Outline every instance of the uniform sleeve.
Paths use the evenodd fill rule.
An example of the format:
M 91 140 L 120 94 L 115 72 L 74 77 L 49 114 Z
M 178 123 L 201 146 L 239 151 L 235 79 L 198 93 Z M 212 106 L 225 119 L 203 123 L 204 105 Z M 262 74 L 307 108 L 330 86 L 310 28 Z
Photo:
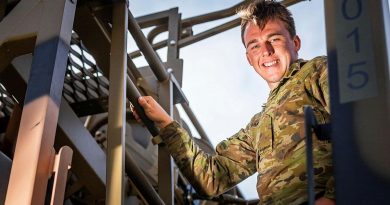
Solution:
M 324 107 L 328 114 L 329 112 L 330 114 L 330 105 L 328 80 L 328 76 L 327 61 L 326 57 L 318 57 L 314 59 L 313 58 L 314 63 L 314 67 L 315 71 L 312 75 L 309 82 L 308 81 L 309 85 L 307 85 L 312 92 L 312 94 L 317 101 Z
M 189 135 L 176 121 L 169 125 L 160 131 L 160 135 L 180 170 L 187 178 L 194 187 L 198 193 L 207 196 L 215 196 L 223 193 L 254 173 L 256 172 L 256 155 L 252 145 L 252 139 L 248 132 L 248 129 L 243 129 L 229 139 L 223 141 L 216 146 L 216 155 L 210 155 L 202 151 Z
M 320 71 L 319 84 L 321 92 L 322 93 L 321 96 L 323 98 L 324 102 L 324 106 L 328 112 L 329 114 L 330 112 L 330 103 L 329 90 L 328 71 L 327 65 L 327 61 L 326 60 L 319 66 L 321 66 Z

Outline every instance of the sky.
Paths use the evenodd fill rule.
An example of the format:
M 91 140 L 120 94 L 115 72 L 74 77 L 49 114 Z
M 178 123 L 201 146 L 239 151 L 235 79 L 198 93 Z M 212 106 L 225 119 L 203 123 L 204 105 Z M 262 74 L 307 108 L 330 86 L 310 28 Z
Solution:
M 245 49 L 241 42 L 240 29 L 237 27 L 181 49 L 180 58 L 184 60 L 183 83 L 183 89 L 192 109 L 208 135 L 214 147 L 221 141 L 233 135 L 246 125 L 253 115 L 261 111 L 262 104 L 266 102 L 269 90 L 267 85 L 248 63 L 245 54 Z M 313 0 L 301 2 L 289 7 L 295 20 L 297 33 L 300 37 L 302 44 L 299 53 L 299 58 L 308 59 L 321 55 L 326 55 L 326 44 L 324 11 L 323 0 Z M 230 7 L 240 2 L 239 0 L 154 0 L 132 0 L 129 7 L 132 14 L 136 17 L 173 8 L 178 7 L 183 19 L 210 12 L 216 11 Z M 256 185 L 256 174 L 238 185 L 247 200 L 257 198 Z M 237 17 L 237 16 L 227 19 L 193 27 L 194 34 Z M 145 65 L 144 59 L 140 58 L 135 60 L 136 66 Z M 192 129 L 193 135 L 198 136 L 197 132 Z M 166 56 L 160 56 L 164 60 Z M 187 117 L 182 114 L 183 119 Z

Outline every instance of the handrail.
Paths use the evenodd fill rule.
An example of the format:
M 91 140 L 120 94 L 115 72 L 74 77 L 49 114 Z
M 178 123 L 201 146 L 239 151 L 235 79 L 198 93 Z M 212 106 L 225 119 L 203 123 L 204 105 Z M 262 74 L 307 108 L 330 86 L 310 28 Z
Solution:
M 238 9 L 244 5 L 249 3 L 251 1 L 243 1 L 231 7 L 217 11 L 188 18 L 189 19 L 184 19 L 182 22 L 182 28 L 184 28 L 191 27 L 195 25 L 212 21 L 217 20 L 224 18 L 229 17 L 235 14 L 237 10 Z M 161 33 L 167 30 L 167 24 L 163 24 L 163 25 L 158 26 L 150 31 L 147 38 L 149 42 L 153 43 L 154 38 Z M 284 0 L 282 3 L 283 5 L 288 6 L 292 5 L 301 1 L 307 1 L 305 0 Z
M 189 19 L 184 19 L 182 24 L 183 28 L 191 26 L 198 24 L 204 23 L 220 19 L 225 18 L 231 16 L 235 14 L 238 8 L 248 3 L 248 1 L 243 1 L 231 7 L 217 11 L 206 14 L 200 15 L 193 17 L 187 18 Z
M 164 66 L 161 61 L 161 60 L 151 46 L 142 32 L 141 28 L 140 27 L 136 21 L 134 17 L 130 11 L 128 11 L 128 24 L 129 22 L 128 28 L 135 41 L 137 45 L 144 54 L 146 59 L 150 66 L 153 72 L 159 81 L 164 81 L 168 79 L 168 74 Z
M 234 15 L 237 9 L 242 6 L 248 2 L 243 1 L 231 7 L 217 11 L 188 18 L 183 20 L 182 23 L 181 27 L 184 28 L 191 27 L 195 25 L 212 21 L 228 17 Z M 167 30 L 167 24 L 163 24 L 163 25 L 158 26 L 150 31 L 148 35 L 148 41 L 152 43 L 155 37 L 161 33 Z
M 142 96 L 141 95 L 138 90 L 129 77 L 128 75 L 127 78 L 126 90 L 127 89 L 126 95 L 134 107 L 135 110 L 142 121 L 149 131 L 154 137 L 158 135 L 159 134 L 159 130 L 157 128 L 154 124 L 154 122 L 149 119 L 146 115 L 143 109 L 139 104 L 138 102 L 138 98 Z
M 181 48 L 192 44 L 225 31 L 240 25 L 240 19 L 235 19 L 210 29 L 204 31 L 195 35 L 187 37 L 187 38 L 180 39 L 178 43 L 178 47 Z M 163 48 L 168 45 L 167 44 L 167 40 L 163 40 L 161 41 L 156 43 L 152 45 L 152 49 L 157 50 Z M 141 50 L 130 52 L 129 55 L 131 58 L 135 58 L 141 56 Z

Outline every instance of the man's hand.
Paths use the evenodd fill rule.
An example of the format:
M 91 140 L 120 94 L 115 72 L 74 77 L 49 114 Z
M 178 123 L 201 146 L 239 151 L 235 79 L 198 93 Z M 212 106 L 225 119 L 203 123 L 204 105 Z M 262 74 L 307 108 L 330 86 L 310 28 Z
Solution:
M 143 108 L 147 117 L 151 120 L 155 122 L 156 126 L 160 128 L 160 129 L 163 128 L 169 124 L 173 121 L 172 119 L 160 105 L 150 96 L 142 96 L 144 97 L 139 97 L 138 100 L 139 103 Z M 141 123 L 142 122 L 135 110 L 132 110 L 134 116 L 137 121 Z
M 315 201 L 315 205 L 334 205 L 336 204 L 334 200 L 328 198 L 322 197 L 320 198 Z

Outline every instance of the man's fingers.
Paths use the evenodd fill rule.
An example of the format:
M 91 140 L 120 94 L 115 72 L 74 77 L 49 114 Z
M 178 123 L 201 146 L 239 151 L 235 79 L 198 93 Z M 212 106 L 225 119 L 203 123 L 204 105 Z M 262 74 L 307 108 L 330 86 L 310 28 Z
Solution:
M 140 105 L 144 108 L 149 108 L 150 106 L 149 101 L 150 101 L 147 97 L 147 96 L 143 97 L 139 97 L 138 101 Z
M 144 109 L 146 111 L 150 111 L 154 107 L 156 103 L 154 99 L 150 96 L 143 96 L 138 99 L 139 103 Z

